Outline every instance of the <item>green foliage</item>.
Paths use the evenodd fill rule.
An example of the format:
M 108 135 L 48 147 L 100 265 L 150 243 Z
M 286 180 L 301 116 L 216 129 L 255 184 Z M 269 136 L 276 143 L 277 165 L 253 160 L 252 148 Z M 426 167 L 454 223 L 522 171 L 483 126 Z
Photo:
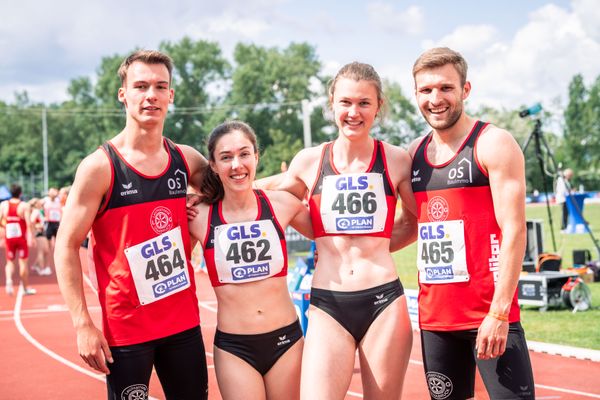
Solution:
M 337 138 L 337 129 L 331 117 L 326 94 L 326 83 L 330 78 L 321 74 L 322 66 L 314 47 L 306 43 L 292 43 L 283 48 L 272 48 L 240 43 L 235 47 L 232 64 L 227 61 L 217 43 L 185 37 L 177 42 L 164 41 L 158 48 L 171 56 L 174 62 L 173 83 L 175 98 L 165 125 L 165 135 L 179 142 L 191 145 L 203 152 L 206 137 L 214 127 L 228 119 L 239 119 L 248 122 L 257 132 L 262 157 L 259 175 L 264 176 L 279 172 L 282 160 L 288 161 L 303 144 L 302 101 L 307 99 L 311 105 L 310 120 L 313 145 Z M 114 54 L 101 58 L 95 77 L 74 77 L 67 88 L 68 100 L 59 104 L 33 104 L 25 92 L 16 93 L 14 103 L 0 103 L 0 169 L 9 180 L 15 177 L 40 176 L 43 170 L 42 149 L 42 109 L 47 108 L 49 181 L 52 186 L 69 185 L 79 161 L 105 141 L 120 132 L 124 125 L 124 109 L 116 96 L 121 83 L 116 72 L 126 54 Z M 560 162 L 575 169 L 574 187 L 582 183 L 589 189 L 600 188 L 600 77 L 587 89 L 581 76 L 575 76 L 571 82 L 569 104 L 565 112 L 565 138 L 544 130 L 543 135 Z M 427 130 L 427 126 L 410 99 L 404 95 L 398 82 L 383 81 L 388 113 L 373 130 L 373 136 L 404 146 Z M 485 107 L 475 111 L 476 115 L 510 131 L 521 145 L 527 140 L 533 128 L 532 121 L 518 118 L 516 111 Z M 543 191 L 541 171 L 531 144 L 525 154 L 528 189 Z M 553 117 L 546 112 L 542 116 L 544 123 Z M 552 179 L 547 179 L 547 190 L 552 191 Z
M 539 136 L 539 143 L 540 155 L 544 168 L 543 173 L 536 150 L 536 136 L 533 134 L 535 122 L 529 119 L 520 118 L 517 111 L 526 107 L 521 107 L 517 110 L 496 109 L 484 106 L 473 112 L 473 115 L 482 120 L 487 121 L 511 133 L 524 152 L 527 188 L 529 194 L 535 190 L 549 193 L 553 192 L 555 171 L 552 171 L 553 162 L 551 158 L 555 155 L 547 150 L 553 151 L 558 148 L 560 140 L 555 134 L 550 131 L 546 131 L 543 127 L 550 126 L 549 122 L 551 115 L 546 112 L 542 113 L 541 117 L 542 127 Z M 547 147 L 543 144 L 546 143 Z
M 212 129 L 214 121 L 207 123 L 211 120 L 209 112 L 199 112 L 219 103 L 221 99 L 211 97 L 209 90 L 211 85 L 224 85 L 226 79 L 230 72 L 230 64 L 223 58 L 218 43 L 200 40 L 194 41 L 187 36 L 177 43 L 165 42 L 160 45 L 160 50 L 170 55 L 173 60 L 174 68 L 172 83 L 175 92 L 174 111 L 166 121 L 165 134 L 176 142 L 186 143 L 199 149 Z
M 374 135 L 383 140 L 396 145 L 401 145 L 406 148 L 414 139 L 425 133 L 427 125 L 411 101 L 405 97 L 399 84 L 385 79 L 383 83 L 383 88 L 385 95 L 384 114 L 379 125 L 375 130 Z
M 560 160 L 575 171 L 575 183 L 581 183 L 590 188 L 600 188 L 600 75 L 588 90 L 585 86 L 582 75 L 575 75 L 569 86 L 569 103 L 564 113 L 565 123 L 564 139 L 561 150 L 564 155 Z

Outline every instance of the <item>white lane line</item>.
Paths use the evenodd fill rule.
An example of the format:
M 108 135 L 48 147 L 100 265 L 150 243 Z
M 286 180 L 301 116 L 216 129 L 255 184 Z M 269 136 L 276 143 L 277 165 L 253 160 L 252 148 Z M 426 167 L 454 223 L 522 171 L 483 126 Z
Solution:
M 596 394 L 590 393 L 574 390 L 561 388 L 550 386 L 538 384 L 535 384 L 535 387 L 550 390 L 566 393 L 570 394 L 574 394 L 586 397 L 600 399 L 600 395 Z
M 62 357 L 50 350 L 34 339 L 24 327 L 21 320 L 21 313 L 23 293 L 23 288 L 19 285 L 13 316 L 17 329 L 22 336 L 34 346 L 41 351 L 55 360 L 77 371 L 100 381 L 105 382 L 105 376 L 103 375 L 92 372 Z
M 19 285 L 14 311 L 14 319 L 17 329 L 22 336 L 39 350 L 55 360 L 83 374 L 102 382 L 106 382 L 105 375 L 95 373 L 76 364 L 60 356 L 43 345 L 33 338 L 24 327 L 21 320 L 21 311 L 23 294 L 23 288 Z M 148 395 L 148 400 L 160 400 L 158 399 Z M 86 282 L 92 286 L 88 278 Z

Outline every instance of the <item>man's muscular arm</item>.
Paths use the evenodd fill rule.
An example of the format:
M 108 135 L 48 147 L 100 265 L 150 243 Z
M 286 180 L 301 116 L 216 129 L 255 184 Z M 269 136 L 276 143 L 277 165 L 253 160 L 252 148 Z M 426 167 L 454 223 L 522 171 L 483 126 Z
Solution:
M 107 157 L 98 149 L 97 151 L 84 159 L 78 167 L 73 185 L 67 200 L 56 241 L 55 254 L 55 262 L 58 282 L 62 294 L 69 309 L 76 332 L 79 354 L 88 365 L 98 371 L 106 374 L 110 373 L 105 362 L 112 362 L 112 356 L 106 340 L 101 331 L 95 326 L 89 313 L 84 293 L 83 284 L 82 267 L 79 255 L 79 248 L 90 229 L 105 194 L 108 190 L 110 183 L 110 168 Z

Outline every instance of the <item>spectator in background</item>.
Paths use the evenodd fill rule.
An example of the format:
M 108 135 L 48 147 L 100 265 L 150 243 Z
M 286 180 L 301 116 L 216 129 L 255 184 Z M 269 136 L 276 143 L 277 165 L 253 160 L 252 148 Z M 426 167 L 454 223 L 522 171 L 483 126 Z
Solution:
M 32 268 L 38 275 L 50 275 L 51 271 L 50 267 L 43 267 L 49 265 L 48 257 L 49 255 L 49 246 L 48 241 L 44 234 L 44 226 L 45 220 L 43 212 L 43 201 L 38 198 L 34 198 L 29 201 L 29 205 L 31 209 L 31 223 L 32 231 L 34 235 L 36 244 L 36 260 Z
M 561 230 L 566 230 L 568 223 L 568 209 L 566 200 L 571 192 L 571 186 L 570 181 L 573 176 L 573 170 L 567 167 L 565 170 L 559 173 L 556 180 L 555 191 L 555 199 L 556 203 L 562 205 L 562 209 Z
M 39 267 L 43 269 L 44 274 L 50 275 L 52 272 L 50 265 L 50 261 L 54 254 L 55 242 L 58 229 L 62 216 L 62 204 L 59 195 L 59 190 L 54 187 L 49 188 L 47 196 L 44 200 L 43 206 L 45 219 L 45 227 L 44 234 L 48 241 L 49 247 L 48 255 L 51 256 L 46 259 L 47 265 Z
M 6 267 L 5 266 L 6 282 L 5 289 L 8 295 L 13 295 L 13 283 L 12 279 L 15 268 L 15 259 L 18 259 L 21 284 L 25 295 L 31 295 L 37 292 L 28 286 L 28 265 L 29 247 L 34 245 L 32 238 L 32 234 L 30 212 L 29 204 L 21 200 L 22 187 L 17 184 L 12 184 L 10 190 L 11 194 L 11 198 L 0 205 L 0 221 L 4 221 L 5 227 Z

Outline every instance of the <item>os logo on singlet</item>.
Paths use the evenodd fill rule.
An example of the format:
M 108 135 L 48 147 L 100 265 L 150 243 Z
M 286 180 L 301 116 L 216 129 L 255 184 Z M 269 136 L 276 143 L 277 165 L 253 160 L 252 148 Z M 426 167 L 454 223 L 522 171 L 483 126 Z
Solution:
M 268 240 L 263 237 L 259 224 L 253 224 L 249 226 L 239 225 L 231 226 L 227 231 L 227 237 L 231 242 L 226 255 L 226 260 L 234 262 L 236 264 L 244 263 L 251 264 L 232 268 L 232 274 L 233 280 L 242 280 L 261 277 L 269 275 L 270 270 L 268 261 L 272 259 L 269 254 L 270 244 Z
M 155 233 L 161 234 L 170 230 L 173 228 L 173 219 L 172 215 L 171 210 L 167 208 L 162 206 L 157 206 L 152 212 L 150 218 L 150 222 L 151 226 Z

